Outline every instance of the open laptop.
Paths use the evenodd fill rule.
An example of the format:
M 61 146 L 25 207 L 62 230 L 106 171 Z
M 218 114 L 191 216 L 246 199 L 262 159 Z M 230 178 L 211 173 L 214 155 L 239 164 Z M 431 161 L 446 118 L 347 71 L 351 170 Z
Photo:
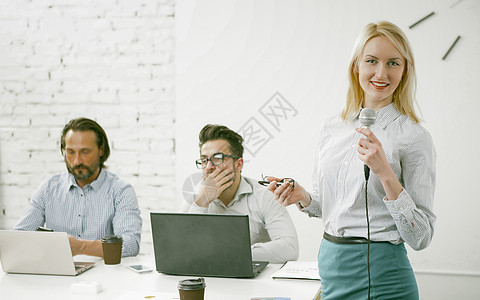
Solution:
M 254 277 L 265 268 L 268 262 L 252 262 L 249 225 L 248 215 L 191 214 L 187 213 L 156 213 L 150 212 L 155 259 L 157 271 L 167 274 L 201 276 L 247 278 Z
M 0 259 L 4 273 L 11 273 L 40 274 L 53 275 L 77 275 L 93 267 L 95 263 L 89 262 L 74 262 L 73 259 L 67 234 L 63 232 L 20 231 L 12 230 L 0 230 Z

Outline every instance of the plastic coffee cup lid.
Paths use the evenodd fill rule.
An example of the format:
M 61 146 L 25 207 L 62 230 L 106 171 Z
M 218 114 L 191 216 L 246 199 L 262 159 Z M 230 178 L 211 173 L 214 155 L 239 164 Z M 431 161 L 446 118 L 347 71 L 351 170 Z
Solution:
M 119 243 L 123 241 L 122 237 L 120 236 L 106 236 L 102 238 L 102 243 Z
M 197 290 L 202 289 L 206 287 L 206 284 L 204 278 L 199 278 L 195 279 L 187 279 L 179 281 L 178 288 L 180 290 Z

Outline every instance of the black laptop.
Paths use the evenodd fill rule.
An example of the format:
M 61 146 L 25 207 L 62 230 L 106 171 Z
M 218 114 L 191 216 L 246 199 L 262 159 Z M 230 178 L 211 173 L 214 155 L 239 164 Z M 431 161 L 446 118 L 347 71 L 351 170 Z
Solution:
M 268 262 L 252 262 L 248 215 L 191 214 L 187 213 L 158 213 L 150 212 L 154 252 L 156 263 L 156 270 L 165 274 L 199 276 L 246 278 L 254 277 L 265 268 Z

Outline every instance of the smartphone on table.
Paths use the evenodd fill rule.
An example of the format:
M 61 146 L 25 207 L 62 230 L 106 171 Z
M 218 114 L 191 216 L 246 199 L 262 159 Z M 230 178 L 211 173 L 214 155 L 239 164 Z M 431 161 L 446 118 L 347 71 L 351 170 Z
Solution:
M 153 271 L 153 269 L 147 266 L 139 264 L 135 264 L 137 265 L 128 265 L 127 268 L 138 273 L 145 273 Z

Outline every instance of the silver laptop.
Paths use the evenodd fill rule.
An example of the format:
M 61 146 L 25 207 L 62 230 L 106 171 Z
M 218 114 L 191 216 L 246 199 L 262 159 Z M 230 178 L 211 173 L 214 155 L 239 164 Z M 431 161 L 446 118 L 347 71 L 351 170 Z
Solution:
M 50 275 L 77 275 L 93 267 L 95 263 L 91 262 L 74 262 L 73 259 L 67 234 L 63 232 L 20 231 L 12 230 L 0 230 L 0 259 L 3 271 L 7 273 L 41 274 Z
M 264 269 L 268 262 L 252 262 L 249 225 L 248 215 L 191 214 L 187 213 L 155 213 L 150 213 L 155 258 L 157 271 L 168 274 L 183 275 L 247 278 L 255 277 Z

